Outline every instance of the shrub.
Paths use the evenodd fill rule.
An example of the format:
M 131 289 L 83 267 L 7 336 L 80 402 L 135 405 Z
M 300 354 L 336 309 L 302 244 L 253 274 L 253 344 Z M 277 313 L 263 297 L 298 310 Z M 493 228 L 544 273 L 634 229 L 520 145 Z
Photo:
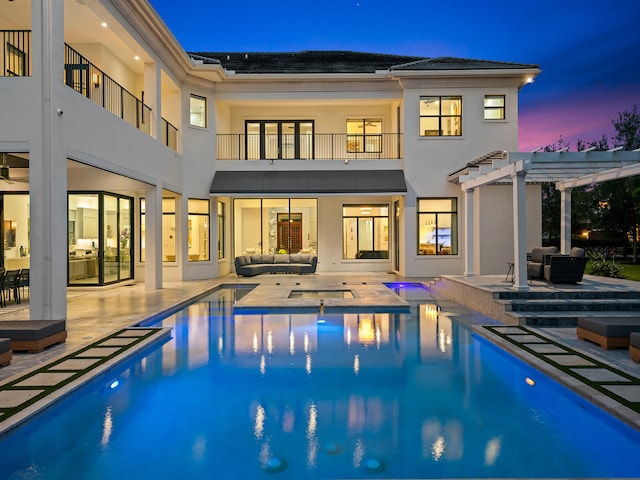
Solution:
M 616 264 L 614 260 L 608 261 L 603 253 L 598 252 L 588 253 L 589 258 L 591 261 L 590 274 L 600 276 L 615 278 L 624 278 L 623 269 L 622 267 Z

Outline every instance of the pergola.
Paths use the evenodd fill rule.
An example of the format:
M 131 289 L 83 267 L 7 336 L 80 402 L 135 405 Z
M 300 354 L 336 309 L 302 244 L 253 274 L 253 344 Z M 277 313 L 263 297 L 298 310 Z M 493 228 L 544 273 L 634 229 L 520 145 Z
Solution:
M 513 194 L 514 257 L 514 288 L 518 290 L 528 290 L 526 238 L 526 203 L 525 188 L 526 184 L 553 182 L 561 193 L 561 253 L 568 253 L 571 247 L 571 190 L 576 187 L 634 176 L 640 174 L 640 150 L 624 151 L 618 148 L 607 151 L 595 151 L 589 149 L 578 152 L 569 152 L 563 149 L 552 152 L 518 152 L 494 151 L 471 162 L 461 169 L 449 175 L 449 181 L 459 184 L 464 194 L 465 216 L 464 226 L 465 238 L 465 275 L 474 276 L 474 263 L 473 242 L 475 241 L 473 224 L 473 190 L 485 185 L 512 184 Z

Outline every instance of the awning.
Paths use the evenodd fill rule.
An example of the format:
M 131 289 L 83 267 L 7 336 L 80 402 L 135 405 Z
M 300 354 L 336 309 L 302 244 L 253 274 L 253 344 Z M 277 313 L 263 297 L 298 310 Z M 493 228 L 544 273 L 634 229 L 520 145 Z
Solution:
M 313 171 L 219 171 L 215 173 L 210 190 L 210 194 L 221 195 L 301 195 L 406 195 L 407 189 L 403 170 L 360 170 L 318 171 Z

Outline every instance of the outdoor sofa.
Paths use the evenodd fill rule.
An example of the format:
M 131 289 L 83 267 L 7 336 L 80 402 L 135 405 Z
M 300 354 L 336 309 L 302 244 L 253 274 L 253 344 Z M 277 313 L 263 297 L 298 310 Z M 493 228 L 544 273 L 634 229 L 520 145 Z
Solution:
M 65 342 L 67 335 L 65 320 L 0 320 L 0 338 L 10 338 L 10 349 L 13 351 L 26 351 L 30 353 L 36 353 L 51 345 Z
M 545 280 L 551 283 L 577 283 L 582 281 L 583 276 L 586 265 L 587 259 L 584 248 L 573 247 L 568 255 L 553 254 L 544 256 L 544 261 L 543 272 Z
M 313 254 L 265 254 L 245 255 L 237 256 L 234 262 L 237 276 L 253 276 L 265 273 L 296 273 L 300 274 L 311 273 L 315 273 L 317 264 L 317 255 Z
M 579 339 L 593 342 L 606 349 L 625 348 L 630 347 L 630 335 L 635 332 L 640 332 L 640 317 L 632 316 L 619 316 L 617 317 L 607 316 L 605 317 L 578 317 L 577 323 L 576 333 Z
M 12 352 L 10 349 L 10 339 L 6 338 L 0 338 L 0 367 L 5 366 L 9 364 L 12 358 Z

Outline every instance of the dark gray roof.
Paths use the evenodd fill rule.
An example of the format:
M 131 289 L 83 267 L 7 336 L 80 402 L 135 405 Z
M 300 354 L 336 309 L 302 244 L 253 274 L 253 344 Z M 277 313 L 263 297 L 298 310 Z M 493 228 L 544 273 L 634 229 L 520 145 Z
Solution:
M 391 70 L 396 71 L 451 70 L 471 70 L 494 69 L 525 69 L 538 68 L 538 65 L 484 60 L 470 59 L 451 57 L 438 57 L 436 58 L 426 58 L 416 61 L 391 67 Z
M 338 171 L 219 171 L 215 173 L 209 193 L 217 195 L 320 195 L 343 194 L 406 194 L 407 188 L 403 171 L 399 170 L 342 170 Z
M 533 65 L 454 58 L 450 57 L 428 58 L 423 57 L 346 51 L 302 51 L 294 52 L 190 52 L 189 55 L 205 63 L 220 64 L 227 70 L 242 74 L 293 74 L 324 73 L 373 73 L 379 70 L 410 71 L 417 70 L 438 70 L 524 68 L 538 68 Z

